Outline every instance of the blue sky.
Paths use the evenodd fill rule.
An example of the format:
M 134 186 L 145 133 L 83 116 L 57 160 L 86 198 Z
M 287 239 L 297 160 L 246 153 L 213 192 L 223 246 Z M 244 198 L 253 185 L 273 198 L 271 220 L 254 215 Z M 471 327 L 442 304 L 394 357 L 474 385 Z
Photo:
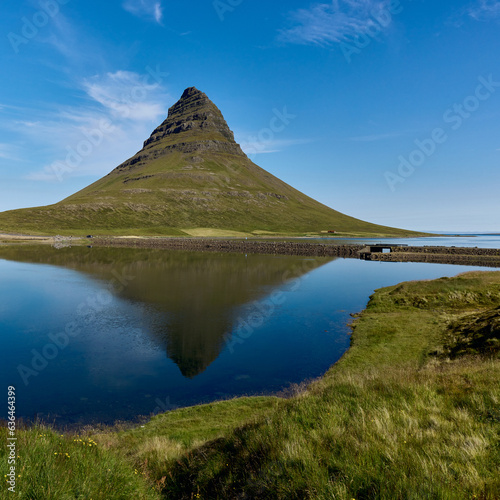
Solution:
M 114 167 L 137 152 L 187 86 L 197 86 L 216 103 L 252 160 L 301 191 L 342 212 L 371 222 L 419 230 L 500 232 L 500 57 L 500 0 L 441 1 L 429 0 L 356 0 L 267 2 L 259 0 L 194 0 L 185 3 L 166 0 L 86 0 L 24 0 L 2 6 L 0 53 L 3 71 L 0 96 L 0 211 L 55 203 L 111 171 Z

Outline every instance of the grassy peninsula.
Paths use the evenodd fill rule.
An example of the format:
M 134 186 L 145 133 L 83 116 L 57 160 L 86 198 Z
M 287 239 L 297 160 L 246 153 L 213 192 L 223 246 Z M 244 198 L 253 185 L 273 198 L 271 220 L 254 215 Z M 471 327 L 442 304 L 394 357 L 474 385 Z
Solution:
M 22 499 L 84 498 L 89 499 L 241 499 L 248 498 L 295 499 L 496 499 L 500 498 L 500 340 L 500 272 L 472 272 L 452 278 L 404 283 L 375 291 L 365 311 L 354 320 L 352 346 L 345 356 L 322 377 L 290 399 L 270 398 L 246 398 L 183 409 L 156 416 L 143 426 L 130 429 L 93 429 L 79 435 L 58 432 L 38 426 L 18 431 L 17 494 Z M 6 447 L 1 448 L 1 471 L 6 470 Z M 6 428 L 0 428 L 0 436 L 6 438 Z

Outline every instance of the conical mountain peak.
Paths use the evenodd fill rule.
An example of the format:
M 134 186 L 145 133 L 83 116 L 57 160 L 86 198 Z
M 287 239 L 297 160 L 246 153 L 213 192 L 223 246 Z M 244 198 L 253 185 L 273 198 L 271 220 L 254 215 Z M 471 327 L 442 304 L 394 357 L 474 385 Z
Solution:
M 334 230 L 339 233 L 389 235 L 401 236 L 410 234 L 400 230 L 369 224 L 333 210 L 310 198 L 256 165 L 243 153 L 221 112 L 206 94 L 194 87 L 189 87 L 169 110 L 167 118 L 153 132 L 140 151 L 99 180 L 55 205 L 9 212 L 5 217 L 0 214 L 0 228 L 4 231 L 20 232 L 43 228 L 59 234 L 60 230 L 75 231 L 79 234 L 108 234 L 112 230 L 114 234 L 210 235 L 217 234 L 245 235 L 280 234 L 312 234 Z
M 180 148 L 185 150 L 180 144 L 189 143 L 188 149 L 192 151 L 194 142 L 204 150 L 244 155 L 234 139 L 234 135 L 227 124 L 222 114 L 215 104 L 202 92 L 195 87 L 189 87 L 183 93 L 181 97 L 169 110 L 167 119 L 158 127 L 154 130 L 150 137 L 144 144 L 144 149 L 163 145 L 167 147 L 171 146 L 173 141 Z

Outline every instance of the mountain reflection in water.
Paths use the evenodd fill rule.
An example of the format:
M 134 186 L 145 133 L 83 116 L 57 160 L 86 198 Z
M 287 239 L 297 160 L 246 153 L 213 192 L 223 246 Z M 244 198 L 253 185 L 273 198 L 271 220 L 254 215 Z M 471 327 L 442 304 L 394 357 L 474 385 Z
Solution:
M 192 378 L 203 372 L 218 356 L 237 328 L 244 326 L 247 316 L 240 314 L 245 305 L 250 314 L 259 314 L 259 301 L 271 294 L 274 289 L 289 283 L 292 288 L 296 279 L 334 259 L 232 254 L 221 254 L 124 248 L 93 248 L 75 247 L 56 250 L 48 247 L 36 246 L 0 247 L 0 258 L 22 262 L 61 266 L 83 273 L 102 283 L 124 283 L 113 289 L 122 299 L 145 304 L 144 329 L 155 344 L 166 351 L 168 357 L 174 361 L 185 377 Z

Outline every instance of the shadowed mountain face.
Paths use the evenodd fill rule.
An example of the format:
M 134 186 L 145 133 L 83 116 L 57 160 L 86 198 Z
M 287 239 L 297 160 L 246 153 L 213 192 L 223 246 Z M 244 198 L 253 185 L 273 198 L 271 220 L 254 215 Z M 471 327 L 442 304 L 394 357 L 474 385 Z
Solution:
M 185 90 L 179 101 L 170 108 L 167 119 L 155 129 L 140 151 L 101 179 L 86 188 L 55 205 L 0 213 L 0 231 L 39 232 L 66 234 L 163 234 L 172 235 L 205 234 L 199 230 L 236 231 L 247 234 L 262 234 L 268 232 L 287 234 L 317 233 L 329 230 L 346 233 L 401 236 L 412 233 L 367 223 L 347 216 L 323 205 L 293 188 L 253 163 L 241 150 L 219 109 L 203 92 L 192 87 Z
M 248 320 L 248 314 L 259 310 L 252 303 L 263 299 L 278 287 L 332 260 L 324 258 L 306 259 L 299 257 L 275 257 L 259 255 L 220 254 L 207 254 L 191 252 L 167 252 L 159 250 L 118 249 L 98 248 L 65 248 L 57 251 L 51 248 L 26 246 L 18 247 L 0 247 L 0 259 L 15 260 L 21 262 L 47 264 L 69 268 L 86 274 L 106 284 L 115 283 L 111 289 L 123 299 L 144 305 L 144 314 L 141 321 L 144 325 L 144 330 L 155 344 L 162 348 L 177 365 L 185 377 L 192 378 L 205 370 L 218 356 L 225 343 L 237 329 L 241 319 Z M 117 281 L 117 276 L 122 277 L 122 286 Z

